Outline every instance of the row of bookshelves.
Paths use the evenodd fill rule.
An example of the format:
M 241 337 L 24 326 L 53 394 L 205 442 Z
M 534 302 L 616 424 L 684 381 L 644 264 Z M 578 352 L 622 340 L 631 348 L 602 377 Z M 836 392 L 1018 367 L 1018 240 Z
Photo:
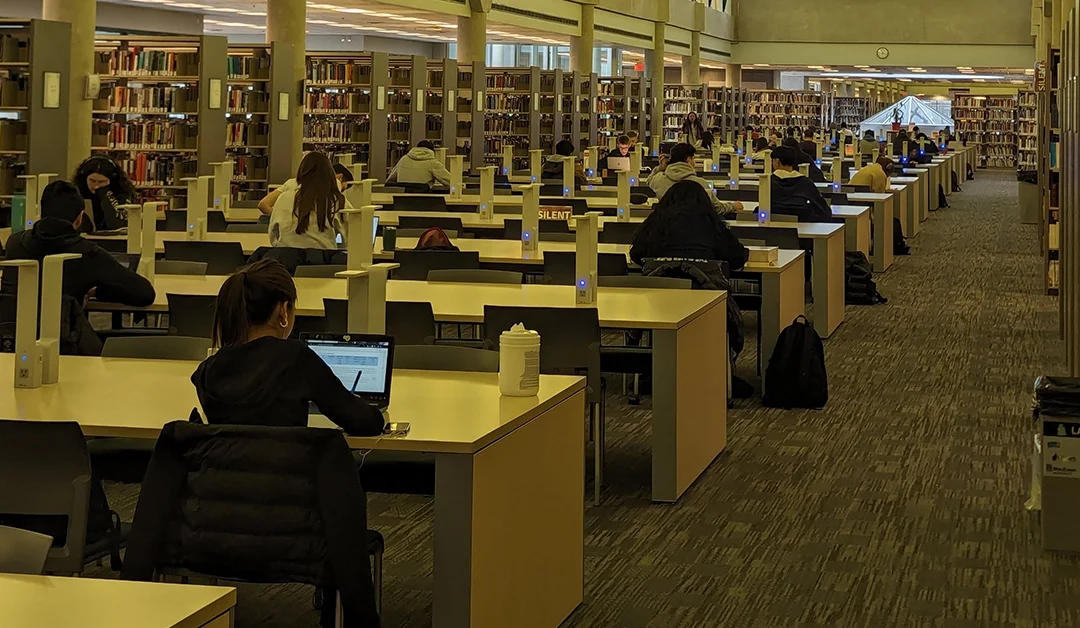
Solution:
M 1031 133 L 1030 122 L 1035 116 L 1030 109 L 1028 126 L 1019 120 L 1024 114 L 1018 110 L 1019 97 L 1015 95 L 977 95 L 958 94 L 953 97 L 952 110 L 956 134 L 967 142 L 978 146 L 977 165 L 981 168 L 1022 168 L 1033 161 L 1033 156 L 1021 154 L 1019 141 L 1022 137 L 1021 133 Z

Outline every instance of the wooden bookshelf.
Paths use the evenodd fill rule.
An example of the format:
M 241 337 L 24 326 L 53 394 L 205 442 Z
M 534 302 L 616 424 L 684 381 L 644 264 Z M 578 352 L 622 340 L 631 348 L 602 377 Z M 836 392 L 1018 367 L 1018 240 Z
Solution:
M 228 158 L 234 161 L 232 196 L 234 201 L 257 200 L 266 194 L 270 183 L 279 183 L 293 176 L 291 161 L 292 154 L 300 148 L 294 146 L 288 127 L 277 115 L 277 103 L 274 95 L 282 92 L 293 93 L 288 84 L 291 76 L 292 52 L 290 45 L 277 42 L 272 44 L 251 46 L 230 45 L 228 57 L 226 151 Z
M 870 110 L 870 99 L 862 97 L 832 96 L 829 100 L 828 108 L 829 114 L 828 123 L 837 125 L 846 124 L 850 127 L 858 126 L 871 115 Z
M 749 108 L 750 124 L 761 127 L 762 131 L 783 130 L 791 126 L 823 128 L 825 119 L 824 96 L 821 92 L 809 91 L 763 90 L 751 90 Z
M 200 37 L 125 37 L 101 39 L 95 43 L 95 73 L 101 75 L 101 89 L 93 103 L 92 152 L 111 156 L 125 170 L 140 193 L 138 201 L 164 200 L 181 207 L 185 189 L 182 178 L 213 173 L 211 163 L 224 161 L 226 156 L 226 115 L 229 103 L 227 92 L 227 43 L 224 37 L 204 36 Z M 219 90 L 211 96 L 210 89 Z
M 696 114 L 701 121 L 702 125 L 706 126 L 705 111 L 705 85 L 665 85 L 663 90 L 664 108 L 662 122 L 662 142 L 682 142 L 681 129 L 687 115 L 692 112 Z
M 504 146 L 513 146 L 514 169 L 527 169 L 530 148 L 540 148 L 540 117 L 539 106 L 540 72 L 538 67 L 524 68 L 510 68 L 488 69 L 486 75 L 484 127 L 484 165 L 500 165 Z
M 1037 153 L 1038 121 L 1038 93 L 1033 91 L 1020 91 L 1017 97 L 1016 138 L 1017 146 L 1017 169 L 1024 171 L 1035 171 L 1038 167 Z
M 43 84 L 45 72 L 58 73 L 60 94 L 65 94 L 70 84 L 70 46 L 71 28 L 69 24 L 42 20 L 0 20 L 0 94 L 0 226 L 11 226 L 11 210 L 14 197 L 26 193 L 19 175 L 55 173 L 66 180 L 76 165 L 67 163 L 68 125 L 67 99 L 61 98 L 57 107 L 45 106 L 44 89 L 37 87 Z
M 643 131 L 646 97 L 646 80 L 641 77 L 598 77 L 597 84 L 596 112 L 598 129 L 598 134 L 595 141 L 597 146 L 609 146 L 612 138 L 633 130 L 638 131 L 640 138 L 644 135 Z
M 722 137 L 726 137 L 729 132 L 734 138 L 749 122 L 748 106 L 749 102 L 749 91 L 740 88 L 724 87 L 707 87 L 706 118 L 708 128 L 716 127 L 720 128 Z
M 478 62 L 473 64 L 457 64 L 457 131 L 456 136 L 457 154 L 467 155 L 465 161 L 469 171 L 474 171 L 484 163 L 484 141 L 485 81 L 481 80 L 485 75 L 485 67 Z
M 1061 49 L 1049 47 L 1046 67 L 1037 69 L 1035 90 L 1039 95 L 1037 101 L 1037 142 L 1038 150 L 1036 154 L 1041 194 L 1042 218 L 1040 222 L 1040 239 L 1043 256 L 1044 284 L 1047 295 L 1058 295 L 1061 276 L 1061 236 L 1062 184 L 1060 150 L 1064 130 L 1063 119 L 1069 117 L 1060 115 L 1061 82 L 1064 75 Z
M 1017 164 L 1017 134 L 1016 129 L 1017 107 L 1017 99 L 1015 95 L 974 95 L 958 94 L 953 98 L 953 118 L 957 126 L 958 133 L 968 144 L 978 146 L 977 163 L 979 168 L 1015 168 Z
M 386 88 L 389 77 L 388 58 L 386 54 L 357 52 L 341 53 L 310 52 L 306 54 L 306 67 L 304 91 L 304 116 L 303 151 L 319 150 L 333 157 L 342 154 L 354 154 L 356 162 L 368 164 L 371 175 L 380 179 L 386 168 L 386 153 L 383 149 L 372 151 L 371 146 L 387 146 Z M 374 103 L 376 90 L 381 90 L 384 109 L 377 111 Z

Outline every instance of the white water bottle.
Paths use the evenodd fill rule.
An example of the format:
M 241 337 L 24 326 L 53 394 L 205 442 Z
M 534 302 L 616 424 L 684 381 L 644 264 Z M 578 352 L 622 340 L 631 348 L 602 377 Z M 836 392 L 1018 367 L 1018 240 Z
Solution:
M 523 324 L 519 323 L 500 335 L 500 351 L 499 388 L 502 395 L 523 397 L 536 395 L 539 390 L 540 336 L 536 331 L 526 330 Z

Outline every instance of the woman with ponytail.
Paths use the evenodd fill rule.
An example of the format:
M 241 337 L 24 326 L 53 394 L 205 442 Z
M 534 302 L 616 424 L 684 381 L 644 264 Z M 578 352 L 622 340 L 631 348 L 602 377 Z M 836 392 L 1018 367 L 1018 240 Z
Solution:
M 381 434 L 386 422 L 379 411 L 347 390 L 325 362 L 302 342 L 288 339 L 295 322 L 296 287 L 289 272 L 276 260 L 263 260 L 240 269 L 223 283 L 217 298 L 213 337 L 216 353 L 202 362 L 191 378 L 195 386 L 208 423 L 277 426 L 304 426 L 308 425 L 309 403 L 313 402 L 321 412 L 351 435 L 366 436 Z

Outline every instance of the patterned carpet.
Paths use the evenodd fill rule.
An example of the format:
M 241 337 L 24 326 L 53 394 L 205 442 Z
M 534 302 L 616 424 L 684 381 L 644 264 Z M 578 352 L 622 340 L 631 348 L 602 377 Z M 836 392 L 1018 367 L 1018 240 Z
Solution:
M 780 411 L 745 402 L 729 414 L 729 447 L 675 506 L 649 503 L 648 403 L 635 407 L 614 396 L 609 405 L 609 454 L 604 506 L 586 508 L 586 600 L 564 624 L 564 628 L 768 628 L 822 626 L 857 627 L 1063 627 L 1080 625 L 1080 559 L 1041 552 L 1037 517 L 1022 509 L 1030 468 L 1030 387 L 1034 375 L 1056 371 L 1060 361 L 1055 300 L 1042 296 L 1035 226 L 1019 226 L 1013 173 L 982 171 L 949 199 L 953 208 L 934 213 L 911 244 L 914 252 L 878 280 L 888 305 L 848 308 L 846 321 L 826 345 L 831 397 L 825 411 Z M 432 500 L 423 497 L 370 495 L 370 524 L 386 535 L 385 626 L 419 628 L 431 623 Z M 291 628 L 317 625 L 308 587 L 241 587 L 238 627 Z M 112 490 L 115 504 L 127 519 L 133 510 L 133 490 Z M 740 358 L 740 375 L 752 372 L 753 354 Z

